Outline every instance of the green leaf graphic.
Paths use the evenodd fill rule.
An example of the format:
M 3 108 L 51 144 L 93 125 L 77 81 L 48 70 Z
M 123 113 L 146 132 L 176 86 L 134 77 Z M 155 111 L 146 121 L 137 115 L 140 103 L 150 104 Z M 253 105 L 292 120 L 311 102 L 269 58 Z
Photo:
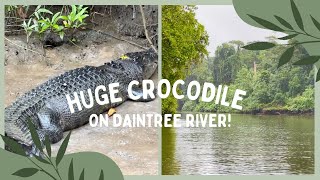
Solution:
M 284 30 L 278 26 L 268 21 L 252 15 L 250 15 L 249 14 L 247 15 L 259 24 L 264 27 L 268 29 L 276 31 L 283 32 Z
M 295 62 L 295 63 L 292 64 L 294 65 L 310 65 L 316 63 L 318 60 L 319 62 L 320 56 L 309 56 L 307 57 Z
M 26 156 L 25 152 L 22 148 L 21 145 L 14 140 L 8 137 L 1 135 L 2 138 L 5 144 L 15 153 L 22 156 Z
M 275 44 L 268 42 L 257 42 L 255 43 L 254 43 L 241 47 L 248 50 L 264 50 L 272 48 L 276 45 Z
M 12 174 L 13 175 L 21 177 L 29 177 L 37 173 L 39 170 L 35 168 L 24 168 L 22 169 L 21 169 Z
M 320 68 L 319 68 L 317 73 L 316 82 L 320 81 Z
M 281 56 L 279 60 L 278 68 L 282 66 L 290 61 L 293 55 L 294 49 L 295 47 L 294 46 L 289 48 L 281 55 Z
M 99 180 L 104 180 L 104 174 L 103 170 L 101 170 L 99 178 Z
M 68 180 L 74 180 L 74 174 L 73 163 L 73 159 L 72 159 L 69 166 L 68 175 Z
M 284 40 L 288 40 L 293 38 L 297 36 L 299 34 L 290 34 L 292 35 L 285 36 L 277 39 Z
M 49 157 L 51 157 L 51 144 L 49 140 L 49 138 L 46 134 L 45 138 L 45 142 L 46 150 L 48 154 Z
M 34 156 L 37 160 L 41 162 L 46 164 L 50 164 L 51 163 L 46 160 L 38 156 Z
M 68 145 L 71 134 L 71 131 L 70 131 L 66 138 L 65 138 L 58 151 L 58 153 L 56 159 L 56 165 L 58 166 L 62 159 L 64 155 Z
M 296 22 L 300 29 L 304 31 L 304 27 L 301 15 L 294 1 L 292 0 L 291 1 L 291 7 L 294 18 Z
M 85 169 L 83 169 L 79 178 L 79 180 L 84 180 L 84 173 Z
M 289 29 L 293 30 L 293 28 L 287 21 L 280 17 L 276 15 L 274 16 L 279 22 L 280 23 L 285 27 Z
M 314 17 L 310 15 L 313 22 L 317 29 L 320 31 L 320 24 Z
M 39 138 L 38 134 L 34 125 L 31 120 L 32 119 L 28 119 L 28 125 L 33 141 L 37 148 L 42 152 L 43 152 L 42 144 Z

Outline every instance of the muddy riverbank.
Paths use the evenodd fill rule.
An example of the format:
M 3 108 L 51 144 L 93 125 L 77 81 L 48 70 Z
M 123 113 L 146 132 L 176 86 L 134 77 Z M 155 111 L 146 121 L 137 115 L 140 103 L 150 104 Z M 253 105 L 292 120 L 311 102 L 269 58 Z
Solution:
M 71 44 L 67 44 L 54 48 L 42 49 L 41 44 L 36 38 L 31 39 L 27 47 L 32 50 L 40 54 L 25 50 L 19 46 L 26 47 L 25 36 L 8 36 L 5 42 L 5 94 L 5 106 L 7 106 L 24 93 L 49 79 L 69 70 L 87 65 L 98 66 L 115 59 L 128 52 L 141 51 L 142 49 L 123 41 L 120 41 L 111 37 L 102 36 L 89 32 L 85 38 L 76 45 Z M 101 153 L 110 157 L 118 164 L 125 175 L 158 174 L 158 128 L 128 128 L 96 127 L 94 128 L 88 125 L 73 130 L 68 148 L 66 153 L 73 153 L 83 151 L 92 151 Z M 116 108 L 118 114 L 152 113 L 159 113 L 160 99 L 148 103 L 128 101 Z M 53 145 L 53 152 L 57 153 L 59 147 L 62 141 Z M 138 43 L 143 40 L 126 37 L 122 37 Z M 159 80 L 156 72 L 152 78 L 155 81 Z M 44 51 L 45 57 L 41 55 Z

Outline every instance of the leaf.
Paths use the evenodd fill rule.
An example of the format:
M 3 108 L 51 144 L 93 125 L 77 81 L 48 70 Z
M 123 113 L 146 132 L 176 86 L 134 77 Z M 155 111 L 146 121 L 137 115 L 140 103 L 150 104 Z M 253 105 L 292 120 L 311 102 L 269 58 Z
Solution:
M 64 155 L 68 145 L 71 134 L 71 131 L 70 131 L 66 138 L 64 140 L 59 149 L 56 159 L 56 165 L 58 166 L 62 159 Z
M 47 30 L 50 26 L 51 25 L 47 25 L 47 24 L 43 26 L 40 32 L 41 33 Z
M 320 68 L 319 68 L 317 73 L 316 82 L 320 81 Z
M 51 156 L 51 145 L 48 135 L 46 135 L 45 138 L 45 143 L 44 141 L 45 144 L 47 153 L 50 158 Z
M 120 59 L 125 60 L 130 58 L 126 55 L 124 54 L 120 56 Z
M 34 156 L 37 160 L 41 162 L 46 164 L 50 164 L 51 163 L 41 157 L 37 156 Z
M 84 180 L 84 175 L 85 171 L 84 173 L 85 169 L 83 169 L 79 178 L 79 180 Z
M 22 27 L 23 26 L 26 30 L 27 26 L 26 21 L 23 21 Z
M 279 60 L 278 68 L 279 68 L 290 61 L 293 55 L 294 49 L 295 47 L 294 46 L 289 48 L 281 55 L 281 56 Z
M 27 23 L 28 27 L 31 25 L 31 20 L 33 19 L 29 19 L 28 24 Z
M 90 15 L 86 14 L 83 14 L 85 15 L 81 15 L 78 19 L 78 21 L 82 23 L 84 18 L 88 17 Z
M 284 31 L 283 29 L 273 23 L 272 23 L 268 21 L 252 15 L 250 15 L 249 14 L 247 15 L 259 24 L 264 27 L 271 30 L 282 32 Z
M 280 17 L 276 15 L 274 16 L 279 22 L 280 23 L 285 27 L 289 29 L 293 30 L 293 28 L 287 21 Z
M 291 7 L 294 18 L 299 28 L 304 31 L 304 27 L 301 15 L 294 1 L 292 0 L 291 1 Z
M 74 174 L 73 163 L 73 159 L 72 159 L 69 166 L 68 175 L 68 180 L 74 180 Z
M 63 31 L 60 31 L 59 33 L 59 37 L 60 37 L 62 41 L 64 37 L 64 35 L 65 35 Z
M 40 169 L 32 168 L 24 168 L 22 169 L 21 169 L 12 174 L 13 175 L 21 177 L 28 177 L 32 176 L 38 172 L 39 170 Z
M 70 14 L 70 18 L 69 18 L 73 23 L 75 21 L 76 11 L 76 6 L 74 5 L 72 5 L 72 12 Z
M 28 127 L 30 131 L 33 141 L 37 148 L 42 152 L 43 152 L 42 144 L 40 140 L 36 129 L 33 123 L 32 123 L 31 119 L 28 119 Z
M 77 10 L 77 9 L 76 5 L 71 5 L 72 9 L 72 13 L 76 14 Z
M 248 50 L 264 50 L 269 49 L 274 47 L 275 45 L 274 43 L 266 42 L 258 42 L 254 43 L 241 47 Z
M 36 13 L 39 9 L 40 9 L 41 5 L 38 5 L 35 10 Z
M 84 8 L 75 16 L 75 20 L 78 20 L 80 16 L 81 17 L 84 13 L 85 15 L 86 11 L 87 7 L 85 8 Z
M 42 8 L 43 9 L 40 9 L 36 12 L 43 13 L 47 13 L 52 15 L 53 13 L 50 11 L 46 9 Z
M 288 40 L 293 38 L 297 36 L 298 35 L 300 34 L 292 34 L 287 36 L 285 36 L 277 39 L 284 40 Z
M 59 29 L 59 25 L 58 24 L 54 24 L 52 27 L 55 29 Z
M 307 57 L 295 62 L 295 63 L 292 64 L 294 65 L 310 65 L 316 63 L 320 58 L 320 56 L 309 56 Z
M 60 18 L 64 20 L 68 20 L 68 17 L 66 16 L 60 16 Z
M 34 12 L 34 14 L 36 17 L 36 19 L 40 19 L 38 12 Z
M 310 15 L 313 22 L 317 29 L 320 31 L 320 23 L 314 18 L 312 18 L 314 17 Z
M 52 18 L 52 24 L 56 24 L 59 19 L 59 17 L 58 17 L 60 14 L 60 12 L 57 12 Z
M 104 174 L 103 170 L 101 170 L 99 178 L 99 180 L 104 180 Z
M 108 114 L 109 118 L 110 117 L 114 114 L 116 113 L 116 109 L 112 108 L 110 108 L 107 114 Z
M 22 156 L 26 156 L 25 152 L 19 143 L 12 139 L 8 137 L 1 135 L 2 138 L 5 144 L 15 153 Z

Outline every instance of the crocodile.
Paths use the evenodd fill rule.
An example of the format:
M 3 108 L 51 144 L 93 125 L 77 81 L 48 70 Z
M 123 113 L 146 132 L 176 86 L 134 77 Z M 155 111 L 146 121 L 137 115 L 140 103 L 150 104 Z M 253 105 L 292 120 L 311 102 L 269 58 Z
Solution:
M 151 78 L 157 68 L 158 56 L 154 49 L 145 50 L 145 51 L 128 53 L 120 58 L 100 66 L 87 66 L 68 71 L 47 81 L 24 94 L 9 106 L 5 108 L 5 135 L 11 138 L 22 145 L 27 155 L 32 156 L 37 156 L 41 155 L 39 150 L 35 145 L 32 139 L 28 126 L 28 120 L 31 120 L 35 127 L 41 141 L 44 142 L 45 136 L 49 137 L 49 141 L 54 144 L 63 138 L 63 132 L 77 128 L 88 123 L 90 114 L 101 114 L 109 109 L 117 106 L 129 99 L 127 88 L 131 81 L 136 80 L 141 84 L 142 80 Z M 98 86 L 103 85 L 107 87 L 112 83 L 119 83 L 119 91 L 117 96 L 122 98 L 122 101 L 101 106 L 95 101 L 92 108 L 79 110 L 77 106 L 74 106 L 75 112 L 71 114 L 66 96 L 68 94 L 72 100 L 75 97 L 74 92 L 87 92 L 88 89 L 94 89 Z M 145 100 L 143 97 L 142 90 L 139 86 L 133 88 L 133 93 L 140 98 L 136 100 L 145 102 L 153 100 L 155 97 L 148 96 Z M 98 92 L 98 97 L 104 94 L 109 94 L 108 87 L 105 92 L 101 91 Z M 88 93 L 84 93 L 86 103 L 89 100 Z

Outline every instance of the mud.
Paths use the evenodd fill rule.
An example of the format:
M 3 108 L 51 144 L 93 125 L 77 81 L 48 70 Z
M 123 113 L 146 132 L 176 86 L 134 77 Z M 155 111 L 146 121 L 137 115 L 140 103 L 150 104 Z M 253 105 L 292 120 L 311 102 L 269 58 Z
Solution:
M 113 38 L 94 34 L 86 33 L 86 37 L 76 44 L 67 44 L 51 49 L 43 49 L 41 44 L 36 37 L 32 38 L 29 43 L 28 48 L 39 53 L 30 52 L 16 45 L 24 47 L 27 45 L 25 42 L 25 36 L 8 36 L 9 41 L 5 41 L 5 50 L 6 54 L 5 63 L 5 90 L 6 94 L 5 101 L 5 107 L 11 103 L 19 96 L 31 89 L 44 82 L 50 78 L 58 75 L 68 70 L 87 65 L 97 66 L 117 58 L 123 54 L 128 52 L 141 51 L 141 48 Z M 125 175 L 136 175 L 147 174 L 154 175 L 158 173 L 158 128 L 130 128 L 92 127 L 88 125 L 73 130 L 68 148 L 66 153 L 71 153 L 83 151 L 92 151 L 101 153 L 110 157 L 118 164 Z M 128 101 L 116 108 L 118 114 L 150 113 L 159 113 L 160 99 L 148 103 Z M 57 153 L 59 147 L 62 141 L 53 145 L 53 152 Z M 157 82 L 157 72 L 151 79 Z M 142 42 L 138 39 L 131 39 L 138 43 Z M 39 54 L 46 54 L 44 57 Z

